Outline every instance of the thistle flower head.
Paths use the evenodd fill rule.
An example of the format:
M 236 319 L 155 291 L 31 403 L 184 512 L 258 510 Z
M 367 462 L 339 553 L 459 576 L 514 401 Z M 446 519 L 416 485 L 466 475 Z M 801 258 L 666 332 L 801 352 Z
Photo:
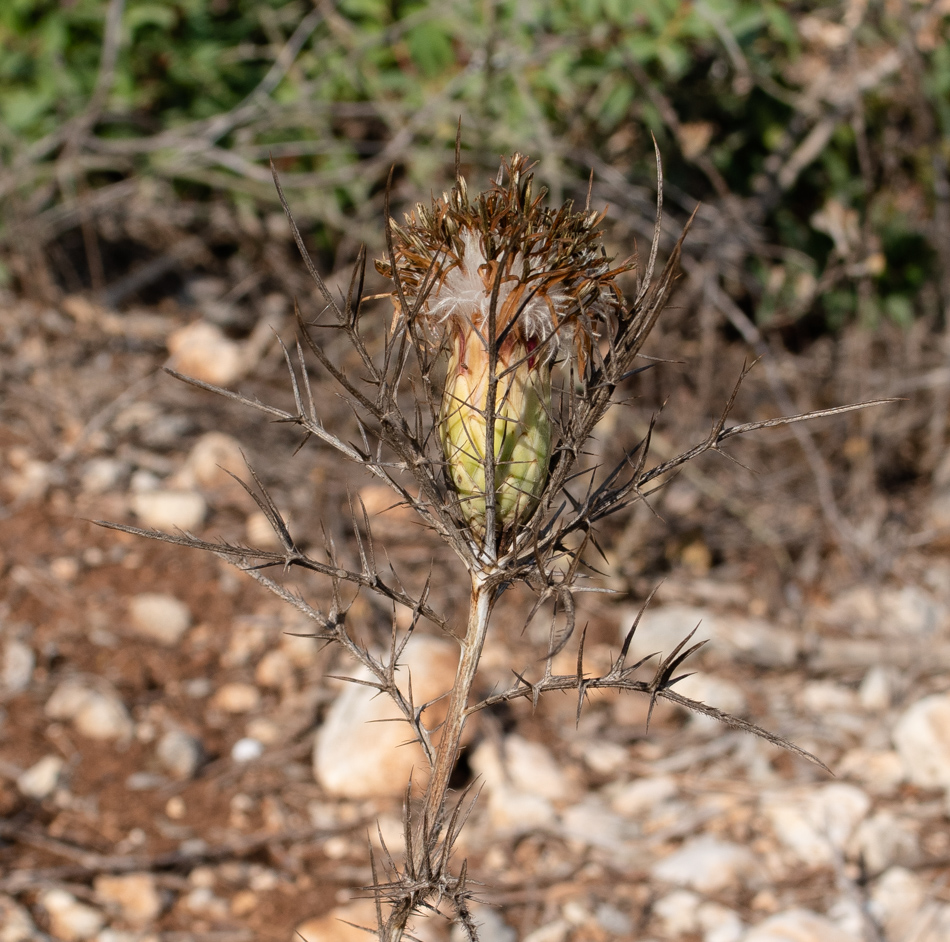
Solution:
M 560 352 L 576 354 L 582 369 L 599 325 L 623 307 L 623 297 L 616 283 L 617 276 L 633 267 L 630 261 L 613 268 L 602 247 L 600 226 L 604 212 L 574 210 L 570 200 L 557 210 L 543 205 L 546 191 L 534 192 L 532 164 L 523 156 L 515 153 L 488 190 L 470 200 L 465 180 L 460 176 L 453 191 L 406 215 L 404 225 L 392 224 L 392 259 L 376 261 L 377 270 L 400 284 L 393 296 L 397 318 L 421 324 L 428 341 L 439 347 L 455 332 L 473 330 L 487 343 L 490 319 L 494 316 L 494 337 L 537 351 L 538 361 L 549 362 Z
M 491 519 L 497 531 L 510 533 L 534 511 L 547 479 L 552 447 L 550 368 L 560 355 L 576 360 L 582 378 L 598 328 L 622 310 L 623 299 L 615 278 L 633 263 L 613 268 L 600 243 L 603 212 L 575 212 L 570 201 L 557 210 L 543 206 L 545 192 L 533 193 L 532 166 L 525 157 L 515 153 L 488 190 L 470 200 L 464 179 L 459 177 L 453 191 L 406 215 L 404 225 L 391 224 L 390 259 L 376 262 L 377 269 L 397 284 L 393 296 L 397 327 L 408 330 L 415 341 L 449 355 L 438 427 L 448 475 L 471 533 L 483 543 Z M 486 485 L 489 470 L 494 477 L 493 488 Z

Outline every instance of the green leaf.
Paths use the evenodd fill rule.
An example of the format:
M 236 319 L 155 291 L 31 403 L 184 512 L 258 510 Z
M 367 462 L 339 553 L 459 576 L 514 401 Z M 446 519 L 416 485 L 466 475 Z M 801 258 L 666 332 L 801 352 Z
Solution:
M 450 37 L 442 25 L 434 21 L 418 24 L 406 33 L 406 40 L 412 59 L 424 77 L 431 78 L 439 75 L 452 68 L 455 63 L 455 56 Z
M 174 7 L 168 4 L 150 3 L 131 5 L 126 12 L 124 22 L 126 28 L 132 35 L 141 28 L 151 26 L 166 30 L 174 28 L 178 21 L 178 14 Z

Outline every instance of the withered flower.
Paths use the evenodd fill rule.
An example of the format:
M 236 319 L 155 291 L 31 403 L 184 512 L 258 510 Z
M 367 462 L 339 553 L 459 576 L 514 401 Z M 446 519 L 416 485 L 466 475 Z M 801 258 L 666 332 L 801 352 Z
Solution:
M 447 355 L 447 370 L 439 420 L 439 432 L 448 473 L 469 529 L 480 542 L 486 537 L 488 494 L 486 468 L 493 470 L 495 529 L 511 530 L 530 516 L 546 483 L 552 450 L 551 369 L 558 360 L 573 360 L 581 379 L 599 326 L 624 308 L 616 277 L 633 266 L 630 261 L 612 268 L 601 241 L 602 212 L 575 212 L 570 201 L 557 210 L 543 206 L 546 190 L 533 193 L 532 163 L 517 153 L 503 163 L 497 181 L 471 201 L 461 175 L 453 191 L 406 215 L 404 226 L 391 222 L 392 248 L 390 259 L 376 262 L 377 269 L 398 284 L 393 294 L 397 329 L 408 329 L 415 341 Z M 488 437 L 494 442 L 490 458 L 486 461 Z

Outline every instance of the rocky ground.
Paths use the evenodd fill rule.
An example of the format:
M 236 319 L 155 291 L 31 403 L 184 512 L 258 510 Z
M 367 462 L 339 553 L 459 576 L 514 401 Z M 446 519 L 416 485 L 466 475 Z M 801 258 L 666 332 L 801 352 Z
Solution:
M 116 314 L 73 296 L 54 306 L 0 298 L 2 377 L 0 563 L 0 940 L 277 942 L 361 939 L 375 917 L 360 888 L 370 882 L 369 847 L 400 853 L 403 792 L 418 759 L 400 728 L 372 692 L 332 677 L 352 670 L 338 652 L 303 636 L 311 629 L 295 611 L 216 557 L 96 527 L 97 518 L 265 545 L 273 537 L 262 514 L 223 468 L 244 475 L 245 455 L 264 480 L 299 540 L 319 551 L 326 532 L 345 553 L 352 550 L 347 494 L 360 494 L 399 577 L 417 590 L 432 572 L 432 604 L 460 619 L 468 591 L 444 551 L 380 490 L 311 442 L 295 455 L 300 435 L 158 372 L 171 354 L 177 368 L 287 406 L 291 398 L 273 330 L 290 340 L 286 303 L 278 294 L 259 299 L 259 326 L 241 331 L 228 324 L 222 285 L 205 278 L 182 301 Z M 950 937 L 950 587 L 948 474 L 939 469 L 916 489 L 849 484 L 867 499 L 856 528 L 877 525 L 871 548 L 850 557 L 829 537 L 809 469 L 793 436 L 771 436 L 737 455 L 764 468 L 757 478 L 713 455 L 605 534 L 601 580 L 616 594 L 585 597 L 588 670 L 608 665 L 648 591 L 662 583 L 634 641 L 635 652 L 669 651 L 692 627 L 709 640 L 681 692 L 755 721 L 817 755 L 834 775 L 756 738 L 660 704 L 647 731 L 645 700 L 618 694 L 590 698 L 577 722 L 574 698 L 555 696 L 477 717 L 455 785 L 478 782 L 480 796 L 461 838 L 486 942 L 668 942 L 942 942 Z M 484 691 L 536 666 L 547 637 L 541 624 L 522 629 L 527 596 L 513 591 L 497 618 L 479 680 Z M 451 642 L 421 628 L 406 653 L 417 702 L 445 688 L 455 667 Z M 891 413 L 846 434 L 840 423 L 817 440 L 826 455 L 844 454 L 854 477 L 881 427 L 899 452 L 900 421 Z M 404 630 L 409 614 L 359 596 L 350 621 L 368 642 L 386 644 L 392 624 Z M 660 428 L 655 448 L 703 427 L 690 384 L 666 408 L 697 420 Z M 316 377 L 326 424 L 345 429 L 350 413 Z M 753 384 L 739 409 L 776 414 L 765 385 Z M 291 572 L 284 582 L 319 603 L 328 586 Z M 415 926 L 421 940 L 448 939 L 446 920 L 437 915 Z M 747 353 L 737 345 L 722 354 L 727 386 Z M 825 372 L 820 349 L 791 376 Z M 630 413 L 632 442 L 650 411 Z M 902 392 L 887 376 L 871 393 Z

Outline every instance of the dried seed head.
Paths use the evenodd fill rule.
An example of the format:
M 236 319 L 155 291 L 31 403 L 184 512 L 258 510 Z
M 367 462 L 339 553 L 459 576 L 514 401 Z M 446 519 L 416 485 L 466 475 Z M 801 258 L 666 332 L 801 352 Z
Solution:
M 570 201 L 557 210 L 542 205 L 547 191 L 533 192 L 532 163 L 518 153 L 502 165 L 498 181 L 471 201 L 464 179 L 460 177 L 451 193 L 434 200 L 429 208 L 419 204 L 401 226 L 392 221 L 394 271 L 390 260 L 377 260 L 376 267 L 383 275 L 399 282 L 406 311 L 397 292 L 393 294 L 398 323 L 411 319 L 433 346 L 442 347 L 455 332 L 473 330 L 487 343 L 490 319 L 494 316 L 496 339 L 511 337 L 538 350 L 537 356 L 546 362 L 554 359 L 559 350 L 576 355 L 582 370 L 598 327 L 623 307 L 623 298 L 615 279 L 634 265 L 630 260 L 613 268 L 601 245 L 603 212 L 575 212 Z
M 408 329 L 414 341 L 448 353 L 448 366 L 439 429 L 448 474 L 469 527 L 479 541 L 484 541 L 489 490 L 486 481 L 487 438 L 491 437 L 496 527 L 510 532 L 533 512 L 546 482 L 551 454 L 551 367 L 559 352 L 576 360 L 582 377 L 598 327 L 620 312 L 624 301 L 615 278 L 633 266 L 630 261 L 614 268 L 603 250 L 599 228 L 603 213 L 574 212 L 570 202 L 556 210 L 543 206 L 544 189 L 534 196 L 532 166 L 526 158 L 515 153 L 488 190 L 470 201 L 465 181 L 460 177 L 453 191 L 407 215 L 403 226 L 391 223 L 392 257 L 375 263 L 379 271 L 399 284 L 393 295 L 397 329 Z

